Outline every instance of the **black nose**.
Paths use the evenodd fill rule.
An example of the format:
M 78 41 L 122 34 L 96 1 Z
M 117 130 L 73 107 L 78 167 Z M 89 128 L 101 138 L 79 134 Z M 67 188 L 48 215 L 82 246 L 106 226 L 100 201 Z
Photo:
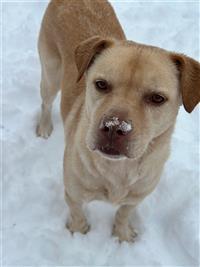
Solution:
M 124 120 L 117 117 L 104 117 L 101 122 L 99 128 L 102 133 L 109 138 L 116 137 L 122 137 L 127 135 L 132 131 L 133 127 L 131 121 Z

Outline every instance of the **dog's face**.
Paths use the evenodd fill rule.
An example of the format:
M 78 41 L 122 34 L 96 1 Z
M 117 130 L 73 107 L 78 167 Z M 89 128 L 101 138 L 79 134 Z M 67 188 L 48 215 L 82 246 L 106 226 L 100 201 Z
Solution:
M 87 63 L 86 86 L 86 111 L 89 122 L 89 127 L 87 131 L 86 142 L 88 149 L 99 152 L 105 157 L 112 159 L 130 158 L 136 159 L 142 156 L 154 140 L 165 132 L 174 125 L 180 104 L 182 103 L 182 94 L 180 88 L 180 67 L 182 62 L 180 58 L 163 50 L 128 42 L 115 44 L 110 42 L 104 43 L 100 39 L 101 50 L 99 46 L 97 50 L 98 55 L 94 59 L 95 52 Z M 188 103 L 188 112 L 195 104 Z

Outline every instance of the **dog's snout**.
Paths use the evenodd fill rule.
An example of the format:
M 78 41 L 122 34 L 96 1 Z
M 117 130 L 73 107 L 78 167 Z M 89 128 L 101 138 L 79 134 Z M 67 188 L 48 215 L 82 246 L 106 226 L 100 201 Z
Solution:
M 132 131 L 133 127 L 131 121 L 127 121 L 119 118 L 117 117 L 104 117 L 101 122 L 99 127 L 101 132 L 106 136 L 109 138 L 111 138 L 114 136 L 125 136 L 129 134 Z
M 129 133 L 133 130 L 133 126 L 131 122 L 131 121 L 126 120 L 127 116 L 123 116 L 123 114 L 118 114 L 117 112 L 117 115 L 113 116 L 104 116 L 100 123 L 99 128 L 99 136 L 98 140 L 97 149 L 101 152 L 110 156 L 113 156 L 118 157 L 124 155 L 122 156 L 127 156 L 128 150 Z

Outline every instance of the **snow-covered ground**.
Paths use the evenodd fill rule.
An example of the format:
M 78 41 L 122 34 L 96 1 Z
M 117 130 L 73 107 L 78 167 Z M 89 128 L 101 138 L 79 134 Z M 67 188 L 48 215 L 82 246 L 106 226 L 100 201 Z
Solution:
M 3 124 L 1 124 L 3 151 L 3 265 L 29 266 L 48 265 L 111 265 L 115 266 L 119 265 L 178 266 L 197 266 L 199 261 L 198 257 L 199 247 L 199 174 L 198 170 L 199 158 L 198 152 L 199 146 L 199 116 L 197 108 L 192 114 L 188 114 L 181 108 L 172 142 L 172 152 L 158 187 L 138 208 L 132 219 L 140 233 L 138 241 L 133 244 L 124 243 L 120 244 L 111 236 L 111 229 L 114 213 L 113 206 L 100 202 L 94 202 L 88 205 L 87 215 L 91 224 L 91 231 L 86 235 L 76 234 L 72 237 L 65 227 L 68 210 L 63 197 L 62 167 L 63 145 L 63 130 L 59 112 L 59 98 L 53 111 L 54 131 L 51 137 L 46 141 L 35 136 L 35 126 L 40 105 L 39 89 L 40 77 L 40 68 L 36 46 L 39 27 L 47 3 L 40 1 L 4 1 L 2 5 L 3 25 L 3 56 L 2 60 L 3 72 Z M 112 3 L 129 39 L 162 47 L 171 50 L 181 52 L 198 59 L 199 55 L 199 7 L 198 2 L 174 1 L 167 2 L 131 1 L 113 1 Z

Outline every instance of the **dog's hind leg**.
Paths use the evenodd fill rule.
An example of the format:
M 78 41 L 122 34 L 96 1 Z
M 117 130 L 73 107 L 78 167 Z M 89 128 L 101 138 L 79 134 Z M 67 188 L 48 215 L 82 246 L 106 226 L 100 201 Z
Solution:
M 37 135 L 42 137 L 44 138 L 48 138 L 53 130 L 53 126 L 51 117 L 52 105 L 55 98 L 60 88 L 61 72 L 61 61 L 59 57 L 58 53 L 52 52 L 47 45 L 44 39 L 42 43 L 40 37 L 39 44 L 39 50 L 41 65 L 41 79 L 40 90 L 42 101 L 41 109 L 41 113 L 40 117 L 36 130 Z

